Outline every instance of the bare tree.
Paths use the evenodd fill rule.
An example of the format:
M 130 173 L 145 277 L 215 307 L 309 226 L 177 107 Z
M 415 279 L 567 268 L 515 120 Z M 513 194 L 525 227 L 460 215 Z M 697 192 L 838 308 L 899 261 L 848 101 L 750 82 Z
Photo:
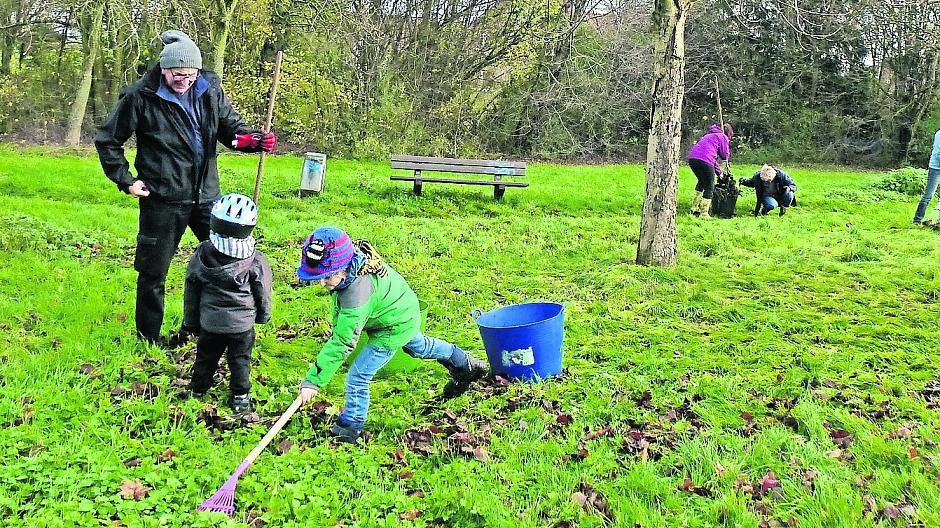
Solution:
M 655 36 L 651 120 L 647 152 L 646 186 L 637 255 L 637 263 L 641 265 L 672 266 L 677 262 L 676 200 L 684 89 L 684 34 L 687 12 L 693 0 L 656 0 L 653 14 L 652 25 Z
M 100 48 L 104 2 L 94 1 L 85 4 L 81 10 L 84 16 L 79 17 L 83 19 L 82 28 L 83 39 L 86 54 L 84 59 L 82 76 L 70 111 L 66 129 L 65 143 L 71 146 L 79 145 L 82 126 L 91 89 L 94 67 Z

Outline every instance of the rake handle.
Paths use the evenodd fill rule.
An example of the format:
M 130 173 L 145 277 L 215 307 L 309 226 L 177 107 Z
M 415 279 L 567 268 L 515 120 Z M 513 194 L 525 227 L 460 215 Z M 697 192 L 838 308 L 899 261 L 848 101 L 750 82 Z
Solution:
M 280 73 L 283 51 L 277 51 L 270 94 L 267 111 L 265 124 L 261 131 L 265 133 L 269 132 L 272 124 L 276 93 L 279 82 Z M 261 182 L 263 173 L 266 152 L 262 151 L 260 155 L 253 195 L 253 201 L 257 204 L 259 196 Z
M 302 399 L 298 396 L 290 406 L 279 418 L 267 433 L 250 453 L 246 457 L 236 471 L 234 475 L 236 478 L 247 469 L 264 450 L 273 439 L 302 404 Z

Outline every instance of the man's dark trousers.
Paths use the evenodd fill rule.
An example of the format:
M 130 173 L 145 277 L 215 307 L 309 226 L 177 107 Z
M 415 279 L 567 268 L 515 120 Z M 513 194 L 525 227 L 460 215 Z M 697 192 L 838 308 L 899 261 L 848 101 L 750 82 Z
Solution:
M 189 203 L 172 203 L 150 198 L 141 198 L 139 206 L 139 227 L 134 266 L 138 273 L 136 300 L 136 325 L 138 336 L 152 343 L 158 343 L 164 314 L 165 282 L 172 258 L 176 252 L 187 225 L 200 242 L 208 239 L 210 214 L 213 202 L 199 204 Z

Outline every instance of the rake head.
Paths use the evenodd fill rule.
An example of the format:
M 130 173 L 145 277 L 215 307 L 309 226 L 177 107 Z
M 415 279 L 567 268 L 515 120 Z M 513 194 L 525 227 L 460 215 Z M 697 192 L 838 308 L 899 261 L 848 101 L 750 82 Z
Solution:
M 203 502 L 197 509 L 200 511 L 214 511 L 224 513 L 229 516 L 234 513 L 234 498 L 238 475 L 232 475 L 218 491 L 208 499 Z

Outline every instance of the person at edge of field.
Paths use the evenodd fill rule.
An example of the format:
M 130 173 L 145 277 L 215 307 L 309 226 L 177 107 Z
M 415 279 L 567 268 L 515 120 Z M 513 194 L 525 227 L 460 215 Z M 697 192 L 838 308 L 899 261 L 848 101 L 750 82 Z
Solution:
M 774 209 L 779 207 L 779 216 L 783 216 L 786 212 L 787 208 L 796 205 L 795 193 L 797 186 L 792 177 L 783 171 L 769 164 L 765 164 L 750 178 L 741 178 L 738 183 L 742 186 L 755 188 L 756 198 L 756 204 L 753 212 L 754 216 L 766 215 Z
M 418 298 L 401 275 L 384 262 L 368 241 L 352 241 L 346 233 L 337 227 L 319 227 L 304 242 L 297 277 L 305 284 L 317 282 L 332 294 L 333 334 L 317 355 L 300 386 L 300 397 L 305 404 L 331 380 L 345 357 L 355 350 L 360 334 L 365 330 L 369 336 L 369 343 L 360 353 L 349 368 L 345 384 L 345 407 L 329 431 L 342 442 L 355 443 L 360 436 L 366 420 L 370 399 L 370 382 L 379 369 L 388 362 L 399 348 L 415 358 L 436 360 L 447 369 L 452 378 L 444 388 L 442 397 L 449 399 L 464 393 L 473 382 L 483 377 L 488 371 L 487 364 L 470 356 L 457 346 L 436 338 L 424 336 L 420 330 L 420 313 Z
M 708 218 L 715 186 L 716 178 L 722 175 L 721 162 L 730 159 L 731 154 L 730 145 L 730 140 L 733 135 L 733 130 L 730 124 L 725 124 L 723 129 L 716 124 L 712 124 L 705 135 L 690 148 L 688 155 L 688 163 L 697 180 L 692 206 L 689 214 L 704 218 Z
M 935 135 L 930 159 L 928 165 L 928 175 L 925 189 L 916 209 L 913 220 L 914 225 L 927 225 L 928 223 L 923 221 L 928 207 L 936 192 L 940 178 L 940 130 L 938 130 Z M 937 208 L 940 209 L 940 203 Z
M 275 134 L 251 131 L 223 92 L 218 75 L 202 69 L 202 58 L 198 46 L 182 31 L 170 30 L 160 35 L 164 45 L 159 61 L 137 81 L 123 91 L 111 112 L 98 129 L 95 144 L 104 173 L 120 190 L 139 200 L 139 225 L 134 263 L 137 273 L 135 325 L 138 337 L 153 345 L 175 347 L 189 336 L 180 331 L 168 339 L 160 338 L 164 314 L 165 282 L 172 257 L 187 226 L 201 243 L 209 237 L 210 210 L 220 194 L 216 142 L 242 152 L 273 151 L 276 141 Z M 132 135 L 136 135 L 137 152 L 134 163 L 136 176 L 131 173 L 124 152 L 124 145 Z
M 195 358 L 190 385 L 190 396 L 202 399 L 211 387 L 221 356 L 226 354 L 230 373 L 230 393 L 229 404 L 236 413 L 247 413 L 252 410 L 250 372 L 251 353 L 255 340 L 254 325 L 266 323 L 271 318 L 272 270 L 264 255 L 256 249 L 252 232 L 257 222 L 257 207 L 249 197 L 238 194 L 227 194 L 216 202 L 211 210 L 209 240 L 201 243 L 190 259 L 185 279 L 183 328 L 185 332 L 198 335 Z

